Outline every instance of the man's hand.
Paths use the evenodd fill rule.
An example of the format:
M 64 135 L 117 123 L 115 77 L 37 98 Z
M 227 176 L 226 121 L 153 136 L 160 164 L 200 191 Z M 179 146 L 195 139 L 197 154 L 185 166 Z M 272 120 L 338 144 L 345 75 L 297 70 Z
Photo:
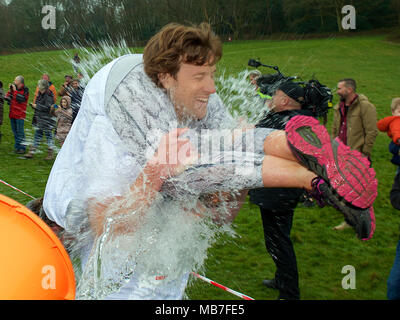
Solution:
M 198 158 L 198 155 L 191 143 L 189 139 L 180 138 L 180 136 L 186 132 L 189 128 L 178 128 L 168 133 L 163 136 L 156 152 L 153 157 L 149 162 L 149 164 L 160 167 L 160 177 L 164 179 L 175 176 L 181 173 L 190 165 L 194 164 Z
M 235 195 L 229 192 L 220 192 L 212 194 L 205 195 L 200 198 L 200 200 L 203 204 L 206 207 L 210 210 L 212 210 L 214 223 L 218 224 L 227 223 L 232 223 L 235 218 L 239 212 L 241 207 L 245 201 L 246 197 L 248 193 L 248 190 L 242 190 L 240 193 Z M 220 207 L 222 203 L 228 204 L 229 209 L 229 213 L 221 216 Z M 226 209 L 222 210 L 226 213 Z
M 209 194 L 201 196 L 201 198 L 200 198 L 206 207 L 210 208 L 214 208 L 219 206 L 222 202 L 229 202 L 233 201 L 235 197 L 230 193 L 226 192 L 219 192 L 217 193 Z

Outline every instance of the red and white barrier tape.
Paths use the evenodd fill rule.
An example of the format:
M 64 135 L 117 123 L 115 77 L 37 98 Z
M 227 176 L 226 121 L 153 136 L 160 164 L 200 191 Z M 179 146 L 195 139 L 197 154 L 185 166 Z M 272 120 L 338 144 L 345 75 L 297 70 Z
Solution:
M 200 279 L 223 290 L 228 292 L 243 299 L 248 300 L 256 300 L 246 295 L 229 288 L 214 281 L 198 274 L 193 272 L 191 272 L 191 274 Z M 34 197 L 15 187 L 0 179 L 0 182 L 21 193 L 28 196 L 33 199 L 35 199 Z M 156 277 L 157 280 L 160 280 L 166 278 L 164 277 Z
M 226 291 L 234 295 L 246 300 L 256 300 L 246 295 L 229 288 L 220 284 L 205 277 L 193 272 L 191 272 L 191 274 L 200 279 L 208 283 Z
M 19 192 L 23 194 L 28 196 L 33 199 L 37 199 L 32 196 L 19 189 L 15 187 L 0 179 L 0 182 Z

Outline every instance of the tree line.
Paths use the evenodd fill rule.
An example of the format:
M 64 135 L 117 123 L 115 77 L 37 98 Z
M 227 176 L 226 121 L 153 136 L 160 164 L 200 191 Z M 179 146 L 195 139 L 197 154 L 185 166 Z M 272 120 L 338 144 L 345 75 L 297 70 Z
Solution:
M 297 33 L 301 34 L 335 32 L 344 32 L 341 22 L 343 17 L 341 10 L 345 5 L 353 5 L 356 10 L 356 31 L 362 31 L 383 28 L 400 27 L 400 0 L 201 0 L 0 0 L 0 48 L 27 48 L 60 44 L 67 46 L 76 43 L 84 44 L 88 42 L 96 43 L 101 40 L 123 38 L 131 45 L 141 45 L 168 22 L 192 23 L 196 24 L 206 20 L 211 24 L 214 31 L 224 39 L 258 39 L 278 33 Z M 42 9 L 46 4 L 55 7 L 56 29 L 43 29 L 42 22 L 44 16 Z

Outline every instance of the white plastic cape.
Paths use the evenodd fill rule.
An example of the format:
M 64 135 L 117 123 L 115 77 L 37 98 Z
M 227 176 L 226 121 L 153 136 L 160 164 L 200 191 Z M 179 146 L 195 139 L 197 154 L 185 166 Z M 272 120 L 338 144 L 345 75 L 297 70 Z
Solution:
M 210 168 L 208 163 L 202 166 L 206 171 L 192 170 L 171 180 L 170 187 L 163 187 L 172 201 L 160 196 L 148 214 L 148 226 L 121 239 L 106 234 L 102 239 L 94 239 L 87 222 L 86 200 L 94 197 L 98 203 L 115 196 L 123 196 L 134 182 L 149 158 L 157 148 L 161 135 L 175 129 L 178 125 L 173 106 L 166 93 L 154 85 L 144 72 L 141 55 L 126 55 L 111 62 L 94 75 L 86 87 L 79 113 L 53 166 L 46 187 L 43 206 L 48 217 L 78 239 L 82 269 L 78 287 L 78 298 L 157 299 L 181 299 L 185 288 L 189 271 L 204 261 L 207 248 L 212 242 L 212 235 L 205 236 L 207 225 L 194 223 L 179 213 L 172 216 L 169 212 L 181 212 L 182 203 L 195 199 L 202 193 L 209 193 L 219 190 L 238 190 L 249 188 L 262 187 L 261 171 L 262 151 L 253 149 L 252 159 L 243 159 L 233 164 Z M 185 124 L 192 129 L 188 134 L 191 139 L 203 129 L 213 129 L 232 128 L 233 122 L 218 95 L 210 95 L 207 115 L 204 119 Z M 255 144 L 262 146 L 263 139 L 271 132 L 267 129 L 254 130 Z M 193 249 L 189 247 L 198 235 L 204 243 Z M 251 170 L 238 175 L 237 164 L 243 168 L 252 163 Z M 160 275 L 170 275 L 165 280 L 149 281 Z

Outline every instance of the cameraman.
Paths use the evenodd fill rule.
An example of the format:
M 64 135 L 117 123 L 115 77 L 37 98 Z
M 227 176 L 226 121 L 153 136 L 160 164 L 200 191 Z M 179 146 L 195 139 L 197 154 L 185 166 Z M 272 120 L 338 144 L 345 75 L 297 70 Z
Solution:
M 26 116 L 26 112 L 27 104 L 29 97 L 29 89 L 24 84 L 24 80 L 23 76 L 19 75 L 15 79 L 13 83 L 9 85 L 9 90 L 6 95 L 6 99 L 10 106 L 9 119 L 10 117 L 11 128 L 14 135 L 15 143 L 14 148 L 14 152 L 18 154 L 24 154 L 26 148 L 23 142 L 25 138 L 24 129 L 24 120 Z
M 303 189 L 287 188 L 262 188 L 258 189 L 254 189 L 249 192 L 251 202 L 259 206 L 263 225 L 265 242 L 266 248 L 273 260 L 276 266 L 276 271 L 274 279 L 263 280 L 263 284 L 269 288 L 280 290 L 278 299 L 296 300 L 300 299 L 300 295 L 298 281 L 298 273 L 296 257 L 292 242 L 290 238 L 290 234 L 292 226 L 294 211 L 304 191 Z M 287 122 L 293 117 L 298 115 L 313 116 L 312 112 L 301 107 L 305 99 L 305 93 L 303 87 L 293 82 L 285 82 L 280 84 L 270 100 L 265 103 L 269 110 L 264 117 L 255 127 L 271 128 L 280 130 L 284 130 Z

